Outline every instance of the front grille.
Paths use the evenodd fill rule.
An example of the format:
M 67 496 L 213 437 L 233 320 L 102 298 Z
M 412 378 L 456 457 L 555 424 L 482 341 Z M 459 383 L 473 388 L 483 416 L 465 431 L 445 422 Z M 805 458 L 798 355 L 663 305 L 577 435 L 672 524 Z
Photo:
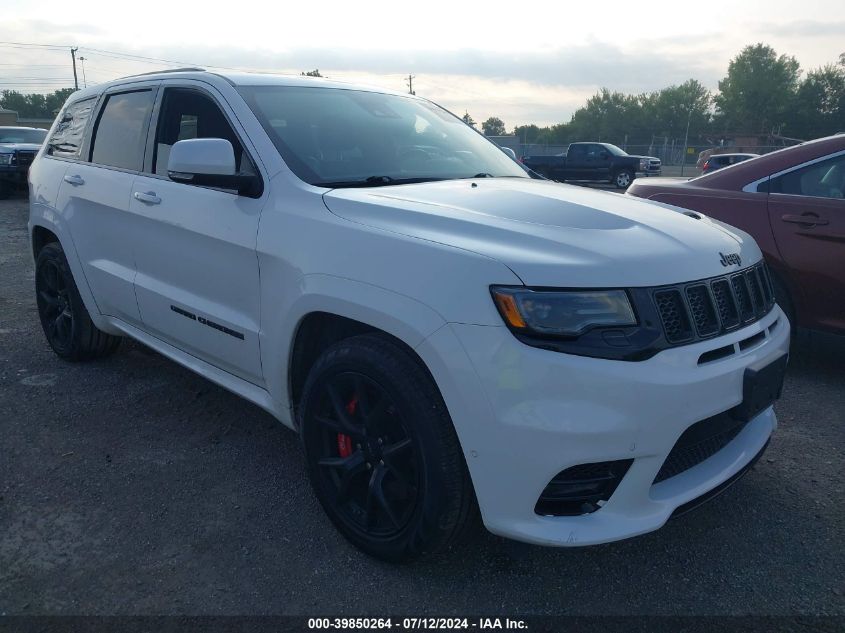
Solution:
M 745 426 L 747 422 L 736 421 L 729 413 L 725 412 L 699 422 L 689 427 L 681 436 L 668 456 L 653 482 L 657 483 L 677 475 L 697 465 L 717 453 L 735 438 Z
M 17 165 L 22 166 L 27 166 L 31 165 L 34 159 L 36 152 L 32 151 L 17 151 L 13 157 Z
M 765 264 L 761 262 L 740 272 L 679 285 L 653 289 L 653 298 L 659 314 L 665 336 L 670 345 L 679 345 L 718 335 L 735 328 L 741 324 L 747 324 L 760 319 L 774 307 L 774 296 Z
M 655 298 L 664 328 L 665 336 L 670 343 L 679 343 L 692 339 L 693 335 L 689 318 L 679 291 L 673 289 L 655 293 Z

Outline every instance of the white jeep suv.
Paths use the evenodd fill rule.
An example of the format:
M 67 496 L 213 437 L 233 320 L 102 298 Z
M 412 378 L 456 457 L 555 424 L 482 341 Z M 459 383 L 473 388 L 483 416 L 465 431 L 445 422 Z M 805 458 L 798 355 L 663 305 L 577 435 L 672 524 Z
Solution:
M 760 250 L 747 234 L 699 215 L 632 198 L 532 178 L 500 149 L 445 110 L 422 98 L 311 78 L 212 73 L 195 69 L 131 77 L 77 92 L 69 98 L 30 170 L 30 234 L 36 265 L 37 302 L 44 333 L 57 356 L 74 362 L 109 355 L 127 335 L 262 407 L 300 434 L 313 490 L 338 529 L 360 549 L 387 560 L 402 560 L 443 549 L 466 531 L 479 509 L 486 528 L 499 535 L 539 544 L 565 546 L 601 543 L 656 530 L 672 516 L 719 492 L 745 472 L 764 449 L 777 423 L 771 405 L 780 392 L 788 352 L 789 324 L 774 298 Z

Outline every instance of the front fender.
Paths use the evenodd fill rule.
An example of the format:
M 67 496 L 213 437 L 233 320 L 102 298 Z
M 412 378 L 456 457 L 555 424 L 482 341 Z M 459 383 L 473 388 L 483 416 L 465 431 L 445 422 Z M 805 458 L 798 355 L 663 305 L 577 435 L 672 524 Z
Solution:
M 334 275 L 318 273 L 303 276 L 295 286 L 299 292 L 286 305 L 275 297 L 265 297 L 262 301 L 262 321 L 261 346 L 262 367 L 264 372 L 267 388 L 274 400 L 280 403 L 280 409 L 290 411 L 290 402 L 288 373 L 293 342 L 299 325 L 307 315 L 316 312 L 323 312 L 340 316 L 360 322 L 388 333 L 414 348 L 447 322 L 435 309 L 411 297 L 370 284 Z M 282 419 L 286 425 L 293 427 L 293 419 Z

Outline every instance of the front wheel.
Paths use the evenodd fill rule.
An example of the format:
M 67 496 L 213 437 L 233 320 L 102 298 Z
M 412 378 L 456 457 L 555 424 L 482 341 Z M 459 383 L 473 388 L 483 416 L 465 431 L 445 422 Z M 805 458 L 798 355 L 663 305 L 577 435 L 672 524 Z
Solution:
M 634 174 L 629 170 L 621 170 L 614 175 L 613 181 L 614 185 L 618 188 L 622 189 L 626 189 L 630 185 L 634 178 Z
M 300 430 L 309 475 L 314 491 L 328 516 L 343 535 L 357 547 L 375 557 L 397 563 L 445 549 L 465 532 L 475 513 L 475 499 L 459 442 L 442 398 L 429 375 L 411 354 L 391 341 L 375 335 L 361 335 L 339 342 L 322 354 L 310 372 L 304 390 L 300 412 Z

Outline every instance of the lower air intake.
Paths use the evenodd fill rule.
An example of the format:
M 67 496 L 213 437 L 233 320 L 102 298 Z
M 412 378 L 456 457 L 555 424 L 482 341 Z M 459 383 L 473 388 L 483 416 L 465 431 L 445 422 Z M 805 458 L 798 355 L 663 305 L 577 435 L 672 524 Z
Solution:
M 633 459 L 583 464 L 571 467 L 557 474 L 547 485 L 536 504 L 534 513 L 544 516 L 576 516 L 590 513 L 599 509 L 611 496 L 632 464 Z

